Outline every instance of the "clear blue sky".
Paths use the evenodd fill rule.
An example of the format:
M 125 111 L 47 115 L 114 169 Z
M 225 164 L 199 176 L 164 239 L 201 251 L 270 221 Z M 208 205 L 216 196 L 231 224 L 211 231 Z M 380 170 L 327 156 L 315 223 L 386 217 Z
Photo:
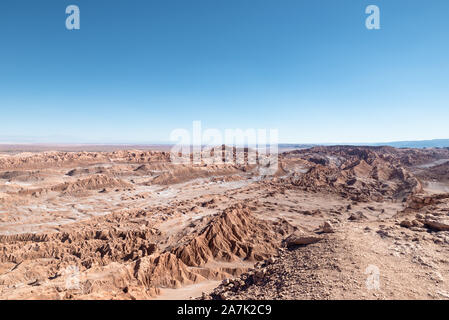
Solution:
M 204 128 L 278 128 L 281 142 L 375 142 L 440 138 L 449 138 L 449 0 L 202 0 L 54 0 L 0 1 L 0 141 L 85 142 L 127 142 L 150 143 L 168 141 L 171 130 L 178 128 L 191 128 L 193 120 L 201 120 Z M 374 31 L 365 29 L 365 7 L 370 4 L 379 5 L 381 12 L 381 30 Z M 81 13 L 81 30 L 69 31 L 65 28 L 65 7 L 71 4 L 79 5 Z

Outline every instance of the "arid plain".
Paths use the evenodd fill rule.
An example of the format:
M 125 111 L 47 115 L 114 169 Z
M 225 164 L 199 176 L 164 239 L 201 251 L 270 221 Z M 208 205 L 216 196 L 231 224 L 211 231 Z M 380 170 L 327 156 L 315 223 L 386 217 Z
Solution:
M 279 167 L 275 175 L 265 176 L 257 165 L 222 163 L 220 159 L 224 152 L 231 152 L 233 156 L 242 150 L 217 149 L 218 160 L 213 163 L 179 165 L 172 163 L 168 152 L 161 149 L 145 150 L 56 151 L 18 150 L 0 153 L 0 299 L 407 299 L 448 299 L 449 292 L 449 149 L 397 149 L 390 147 L 367 147 L 333 146 L 288 151 L 279 154 Z

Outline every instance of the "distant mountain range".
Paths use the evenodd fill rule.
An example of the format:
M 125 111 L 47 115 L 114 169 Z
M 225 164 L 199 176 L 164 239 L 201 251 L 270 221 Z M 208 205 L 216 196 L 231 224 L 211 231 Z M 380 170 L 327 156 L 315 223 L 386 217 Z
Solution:
M 399 148 L 444 148 L 449 147 L 449 139 L 435 139 L 433 140 L 411 141 L 400 141 L 396 142 L 380 143 L 373 144 L 373 145 L 380 146 L 384 145 Z
M 367 146 L 389 146 L 399 148 L 445 148 L 449 147 L 449 139 L 436 139 L 432 140 L 407 141 L 401 141 L 378 143 L 340 143 L 334 144 L 330 143 L 314 144 L 280 144 L 279 148 L 284 150 L 291 149 L 299 149 L 308 148 L 316 146 L 344 145 Z

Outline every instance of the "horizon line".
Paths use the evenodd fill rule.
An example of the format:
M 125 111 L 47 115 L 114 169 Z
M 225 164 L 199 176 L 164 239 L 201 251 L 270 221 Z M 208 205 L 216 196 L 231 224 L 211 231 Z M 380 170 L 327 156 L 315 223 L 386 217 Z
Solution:
M 134 146 L 166 146 L 175 145 L 178 143 L 170 142 L 32 142 L 18 141 L 20 142 L 12 141 L 0 141 L 0 145 L 36 145 L 59 146 Z M 397 140 L 383 141 L 365 142 L 361 141 L 357 142 L 280 142 L 276 144 L 278 145 L 351 145 L 378 145 L 385 144 L 408 143 L 436 142 L 441 141 L 445 141 L 449 142 L 449 138 L 434 138 L 436 139 L 408 140 Z M 243 144 L 249 146 L 258 144 Z M 189 145 L 196 145 L 194 144 L 186 144 Z M 270 145 L 269 143 L 264 145 Z M 203 146 L 208 144 L 202 144 Z

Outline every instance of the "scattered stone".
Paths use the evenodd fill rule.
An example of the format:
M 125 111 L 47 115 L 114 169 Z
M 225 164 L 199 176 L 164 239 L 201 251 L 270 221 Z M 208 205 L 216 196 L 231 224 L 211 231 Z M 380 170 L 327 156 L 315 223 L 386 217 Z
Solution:
M 284 241 L 287 246 L 288 247 L 300 245 L 306 245 L 315 243 L 320 241 L 324 238 L 318 236 L 314 234 L 311 234 L 299 231 L 295 231 L 295 232 L 285 239 Z
M 401 227 L 407 228 L 411 228 L 413 225 L 413 223 L 408 220 L 403 220 L 400 224 Z
M 334 227 L 333 226 L 330 221 L 325 221 L 321 227 L 320 228 L 323 233 L 334 233 L 335 231 Z
M 353 221 L 357 221 L 367 219 L 367 217 L 361 212 L 359 211 L 355 213 L 352 213 L 348 219 L 348 220 Z
M 449 231 L 449 220 L 445 219 L 438 219 L 427 218 L 424 222 L 425 225 L 430 228 L 439 231 Z

